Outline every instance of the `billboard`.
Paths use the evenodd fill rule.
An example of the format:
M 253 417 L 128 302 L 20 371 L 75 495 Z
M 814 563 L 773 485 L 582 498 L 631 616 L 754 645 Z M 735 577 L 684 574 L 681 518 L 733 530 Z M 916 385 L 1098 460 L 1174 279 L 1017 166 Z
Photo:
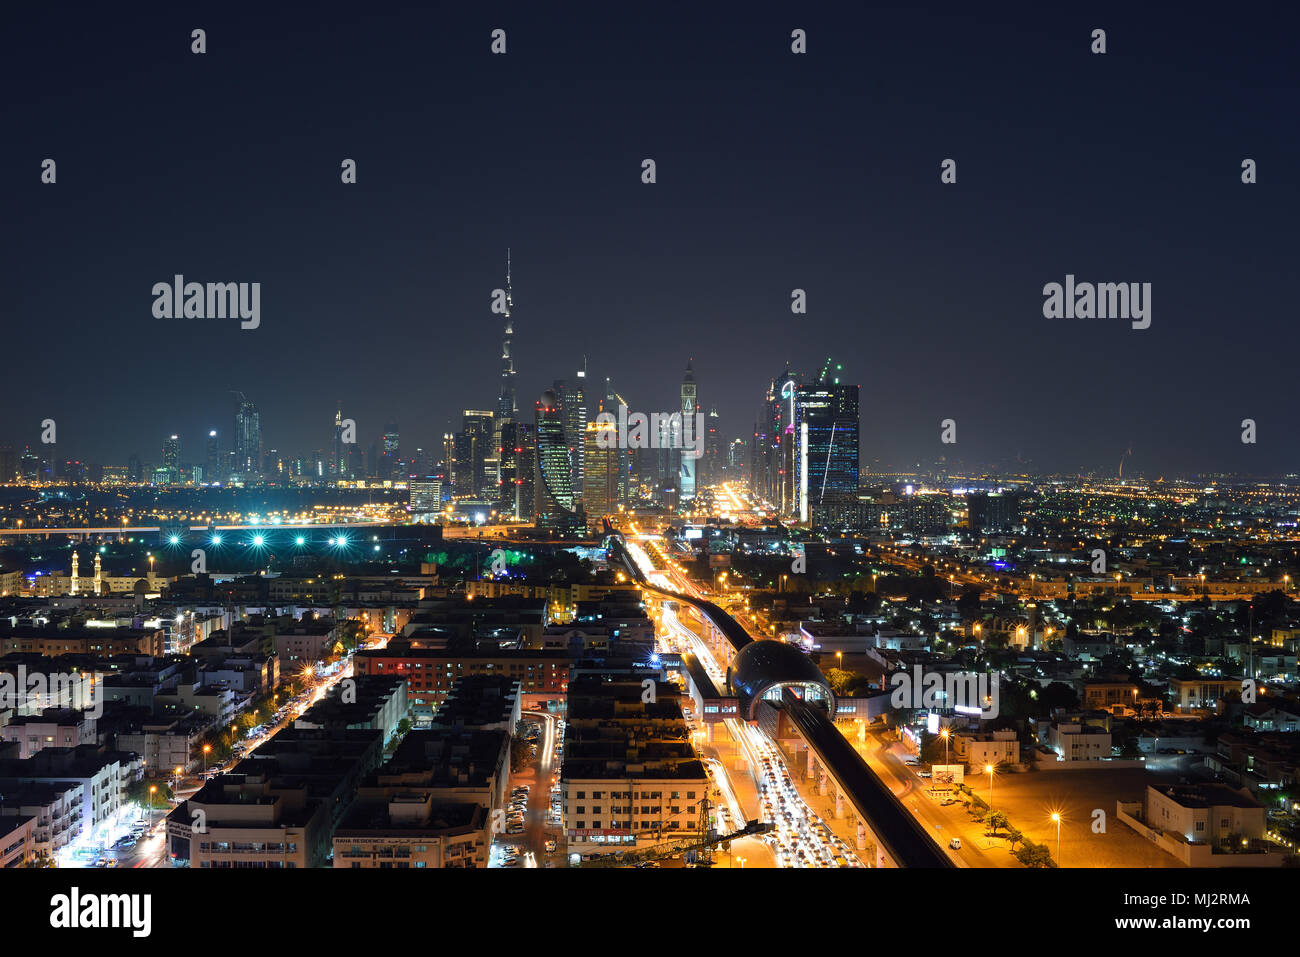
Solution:
M 934 764 L 931 769 L 931 789 L 949 790 L 963 784 L 965 766 L 961 764 L 951 765 L 944 765 Z

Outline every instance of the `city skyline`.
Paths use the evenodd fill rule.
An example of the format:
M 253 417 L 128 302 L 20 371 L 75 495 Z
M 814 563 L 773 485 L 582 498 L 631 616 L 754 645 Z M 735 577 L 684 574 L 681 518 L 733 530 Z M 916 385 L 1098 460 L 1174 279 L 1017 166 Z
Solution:
M 187 14 L 87 11 L 85 34 L 67 34 L 47 11 L 23 10 L 29 40 L 2 68 L 11 81 L 45 72 L 41 104 L 10 107 L 12 151 L 0 161 L 8 204 L 28 232 L 11 269 L 9 317 L 16 335 L 57 327 L 61 360 L 80 371 L 56 388 L 35 362 L 11 368 L 0 442 L 32 443 L 47 418 L 78 457 L 103 460 L 218 427 L 225 389 L 243 389 L 264 412 L 267 446 L 315 446 L 338 398 L 367 435 L 393 420 L 426 448 L 463 409 L 497 407 L 502 324 L 489 307 L 512 249 L 515 389 L 522 409 L 581 360 L 646 407 L 675 408 L 677 369 L 691 356 L 729 439 L 748 434 L 757 408 L 755 370 L 814 369 L 832 353 L 862 388 L 864 462 L 892 469 L 939 458 L 1058 472 L 1106 470 L 1127 451 L 1132 474 L 1294 472 L 1300 433 L 1286 412 L 1290 326 L 1276 320 L 1288 307 L 1289 224 L 1298 212 L 1295 129 L 1277 122 L 1296 82 L 1274 68 L 1281 35 L 1264 21 L 1214 25 L 1142 11 L 1105 11 L 1111 50 L 1092 56 L 1087 18 L 1026 7 L 1013 18 L 817 11 L 804 15 L 811 53 L 790 56 L 792 13 L 756 10 L 740 22 L 703 10 L 685 32 L 669 17 L 606 11 L 564 26 L 533 10 L 512 14 L 509 55 L 487 53 L 489 24 L 473 12 L 413 13 L 402 32 L 388 15 L 347 27 L 322 22 L 284 58 L 300 25 L 285 13 L 209 15 L 210 53 L 191 56 Z M 154 318 L 150 287 L 172 278 L 261 283 L 261 322 Z M 1043 317 L 1043 288 L 1066 279 L 1151 284 L 1151 324 Z M 111 72 L 106 55 L 161 50 L 113 84 L 89 87 L 77 78 Z M 165 158 L 127 132 L 142 127 L 170 145 Z M 957 446 L 940 446 L 940 421 L 958 419 Z M 223 117 L 220 138 L 186 117 Z M 59 161 L 57 183 L 40 182 L 43 158 Z M 1259 424 L 1256 445 L 1238 440 L 1244 418 Z M 1258 183 L 1240 181 L 1244 157 L 1258 162 Z M 346 132 L 327 120 L 341 108 L 357 118 Z M 343 159 L 357 162 L 356 184 L 339 182 Z M 806 291 L 807 313 L 791 313 L 791 290 Z M 657 182 L 641 182 L 643 158 L 656 159 Z M 548 143 L 547 150 L 501 150 L 504 143 Z M 957 182 L 941 181 L 945 159 L 957 160 Z M 430 57 L 426 35 L 454 37 Z M 1018 54 L 1002 63 L 987 52 L 1007 45 Z M 1085 128 L 1106 131 L 1101 153 Z M 332 64 L 355 63 L 344 81 Z
M 79 5 L 17 7 L 6 16 L 0 202 L 6 213 L 0 448 L 0 860 L 20 934 L 88 930 L 187 947 L 204 935 L 241 946 L 258 920 L 195 895 L 226 880 L 280 903 L 368 889 L 390 924 L 501 870 L 551 870 L 541 890 L 647 868 L 721 890 L 730 870 L 836 870 L 836 886 L 891 901 L 861 928 L 994 925 L 1048 939 L 1063 929 L 1238 931 L 1288 925 L 1284 899 L 1300 861 L 1300 424 L 1292 413 L 1294 224 L 1300 216 L 1299 12 L 1290 6 L 959 4 L 455 5 Z M 685 900 L 669 922 L 727 933 L 756 925 L 750 893 L 738 909 Z M 495 937 L 520 902 L 480 893 L 483 904 L 440 921 L 458 937 Z M 308 911 L 297 950 L 337 949 L 341 929 L 374 925 L 364 904 L 332 918 Z M 574 926 L 626 935 L 645 918 L 584 904 Z M 801 932 L 839 929 L 816 897 L 784 923 Z

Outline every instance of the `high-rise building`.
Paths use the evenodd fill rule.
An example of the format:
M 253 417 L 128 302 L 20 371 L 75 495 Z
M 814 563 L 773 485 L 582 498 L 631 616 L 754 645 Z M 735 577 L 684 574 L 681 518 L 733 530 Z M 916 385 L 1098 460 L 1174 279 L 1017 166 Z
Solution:
M 1019 498 L 1014 494 L 1004 494 L 999 492 L 987 493 L 967 493 L 966 500 L 968 511 L 968 525 L 971 532 L 978 534 L 991 534 L 1006 533 L 1012 531 L 1019 521 Z
M 744 471 L 747 448 L 744 439 L 738 438 L 732 440 L 728 447 L 726 466 L 728 480 L 736 480 L 742 477 Z
M 341 399 L 336 412 L 334 423 L 334 433 L 331 460 L 329 466 L 329 474 L 334 477 L 343 477 L 346 467 L 343 418 L 341 411 Z
M 163 467 L 174 471 L 179 472 L 180 468 L 180 441 L 178 435 L 173 434 L 164 439 L 162 458 L 163 456 Z
M 554 382 L 553 389 L 559 402 L 565 433 L 565 441 L 569 452 L 570 470 L 570 483 L 576 498 L 581 499 L 583 484 L 585 449 L 585 439 L 587 420 L 586 395 L 586 357 L 582 368 L 578 370 L 572 382 L 561 379 Z
M 630 501 L 631 479 L 633 450 L 620 446 L 617 455 L 617 502 L 626 503 Z M 600 410 L 617 416 L 620 406 L 627 407 L 628 403 L 616 392 L 612 388 L 610 379 L 606 377 L 605 397 Z
M 566 440 L 562 410 L 558 396 L 548 389 L 535 406 L 535 427 L 536 445 L 534 478 L 535 490 L 535 519 L 538 530 L 562 537 L 580 534 L 586 526 L 576 507 L 571 483 L 572 471 L 569 450 Z
M 0 449 L 0 482 L 6 483 L 15 481 L 19 474 L 18 457 L 12 445 L 2 445 Z
M 239 397 L 236 407 L 234 435 L 234 446 L 235 456 L 234 469 L 244 480 L 260 476 L 262 461 L 262 436 L 259 411 L 255 405 L 245 399 L 242 393 L 237 393 Z
M 696 435 L 696 414 L 699 410 L 696 382 L 692 368 L 692 364 L 689 360 L 680 391 L 683 437 L 679 446 L 686 442 L 688 437 L 692 443 L 698 441 L 701 437 Z M 697 491 L 697 473 L 699 458 L 679 447 L 676 457 L 680 464 L 679 481 L 679 502 L 684 506 L 695 498 Z
M 443 457 L 441 465 L 441 477 L 444 483 L 444 498 L 449 497 L 454 490 L 456 481 L 455 454 L 455 434 L 450 431 L 445 431 L 443 437 Z
M 796 513 L 800 519 L 818 526 L 851 527 L 857 524 L 859 472 L 859 387 L 840 382 L 841 367 L 828 359 L 815 383 L 799 390 L 796 410 L 800 446 L 799 451 Z
M 211 483 L 219 483 L 225 480 L 222 472 L 222 457 L 219 440 L 218 430 L 211 429 L 208 434 L 206 450 L 206 465 L 205 480 Z
M 456 434 L 454 446 L 455 472 L 455 495 L 477 498 L 486 494 L 496 494 L 495 478 L 488 489 L 485 469 L 486 460 L 493 454 L 493 413 L 489 411 L 465 410 L 462 417 L 462 430 Z
M 711 408 L 704 420 L 703 455 L 699 462 L 697 481 L 701 488 L 712 486 L 720 482 L 725 470 L 726 463 L 722 456 L 722 438 L 719 426 L 719 416 L 716 408 Z
M 612 422 L 593 421 L 588 423 L 585 440 L 585 458 L 586 468 L 584 490 L 582 501 L 589 527 L 597 527 L 603 516 L 615 512 L 619 503 L 618 482 L 619 473 L 618 454 L 618 426 Z
M 781 375 L 773 379 L 767 390 L 763 415 L 759 428 L 766 438 L 761 461 L 755 463 L 764 473 L 763 494 L 781 515 L 790 516 L 796 514 L 797 507 L 794 483 L 797 445 L 796 408 L 798 393 L 798 376 L 787 368 Z
M 400 438 L 397 424 L 389 422 L 384 426 L 382 451 L 377 474 L 378 478 L 386 480 L 400 477 Z
M 505 303 L 504 330 L 501 361 L 501 380 L 497 414 L 503 420 L 517 418 L 517 402 L 515 390 L 515 372 L 512 353 L 513 331 L 512 311 L 513 307 L 510 252 L 508 248 L 507 253 L 507 275 L 505 291 Z
M 535 437 L 533 427 L 526 423 L 507 421 L 501 430 L 500 463 L 500 479 L 498 499 L 498 510 L 502 515 L 521 521 L 528 521 L 533 518 L 535 506 L 534 469 Z

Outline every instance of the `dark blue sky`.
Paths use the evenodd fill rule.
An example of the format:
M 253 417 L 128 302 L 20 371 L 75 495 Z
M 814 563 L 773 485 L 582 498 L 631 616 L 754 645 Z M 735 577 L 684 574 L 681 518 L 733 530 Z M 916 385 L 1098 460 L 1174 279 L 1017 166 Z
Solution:
M 262 408 L 266 446 L 294 452 L 327 447 L 338 398 L 367 446 L 389 418 L 400 423 L 404 448 L 432 444 L 460 409 L 494 407 L 500 322 L 487 308 L 513 247 L 520 407 L 587 357 L 594 379 L 610 375 L 635 409 L 672 408 L 685 359 L 694 355 L 702 405 L 719 407 L 727 437 L 749 434 L 764 385 L 787 364 L 811 373 L 831 353 L 861 389 L 864 461 L 904 466 L 945 454 L 966 464 L 1028 460 L 1042 469 L 1113 469 L 1131 443 L 1129 474 L 1203 470 L 1290 471 L 1300 467 L 1294 393 L 1298 184 L 1296 16 L 1287 7 L 1046 5 L 862 8 L 859 4 L 654 4 L 644 5 L 369 4 L 266 12 L 260 5 L 6 7 L 0 37 L 5 354 L 0 442 L 37 443 L 42 418 L 58 421 L 61 456 L 121 464 L 132 451 L 156 461 L 164 435 L 178 430 L 193 461 L 208 427 L 230 430 L 230 389 L 241 389 Z M 261 329 L 241 332 L 236 321 L 154 319 L 150 287 L 178 272 L 193 280 L 262 282 Z M 1153 326 L 1137 332 L 1120 320 L 1044 320 L 1041 288 L 1070 272 L 1081 280 L 1153 283 Z M 958 420 L 958 446 L 939 445 L 940 419 Z M 790 314 L 792 288 L 808 290 L 809 315 Z M 508 30 L 508 55 L 488 53 L 494 27 Z M 809 54 L 790 54 L 792 28 L 808 30 Z M 358 161 L 358 185 L 339 183 L 342 158 Z M 1240 444 L 1241 419 L 1258 421 L 1258 445 Z M 939 184 L 943 158 L 958 160 L 958 184 Z M 1092 28 L 1107 29 L 1108 54 L 1089 53 Z M 190 54 L 192 28 L 207 29 L 208 54 Z M 38 182 L 43 158 L 57 159 L 58 184 Z M 1240 183 L 1242 158 L 1258 161 L 1258 185 Z M 657 160 L 658 183 L 640 183 L 642 158 Z

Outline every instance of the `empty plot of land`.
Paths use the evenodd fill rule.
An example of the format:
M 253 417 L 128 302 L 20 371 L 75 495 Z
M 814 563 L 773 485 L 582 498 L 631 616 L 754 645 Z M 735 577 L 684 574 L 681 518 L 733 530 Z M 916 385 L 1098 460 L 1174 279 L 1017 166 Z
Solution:
M 1146 840 L 1116 818 L 1116 801 L 1143 802 L 1147 785 L 1172 783 L 1177 779 L 1136 768 L 1088 771 L 1041 771 L 997 775 L 994 780 L 992 808 L 1003 811 L 1015 827 L 1031 840 L 1046 845 L 1060 865 L 1067 867 L 1182 867 L 1181 863 Z M 982 800 L 988 800 L 987 774 L 982 779 L 973 775 L 966 780 Z M 1094 833 L 1095 810 L 1104 811 L 1105 833 Z M 1059 859 L 1057 851 L 1057 824 L 1050 819 L 1053 812 L 1061 814 Z

